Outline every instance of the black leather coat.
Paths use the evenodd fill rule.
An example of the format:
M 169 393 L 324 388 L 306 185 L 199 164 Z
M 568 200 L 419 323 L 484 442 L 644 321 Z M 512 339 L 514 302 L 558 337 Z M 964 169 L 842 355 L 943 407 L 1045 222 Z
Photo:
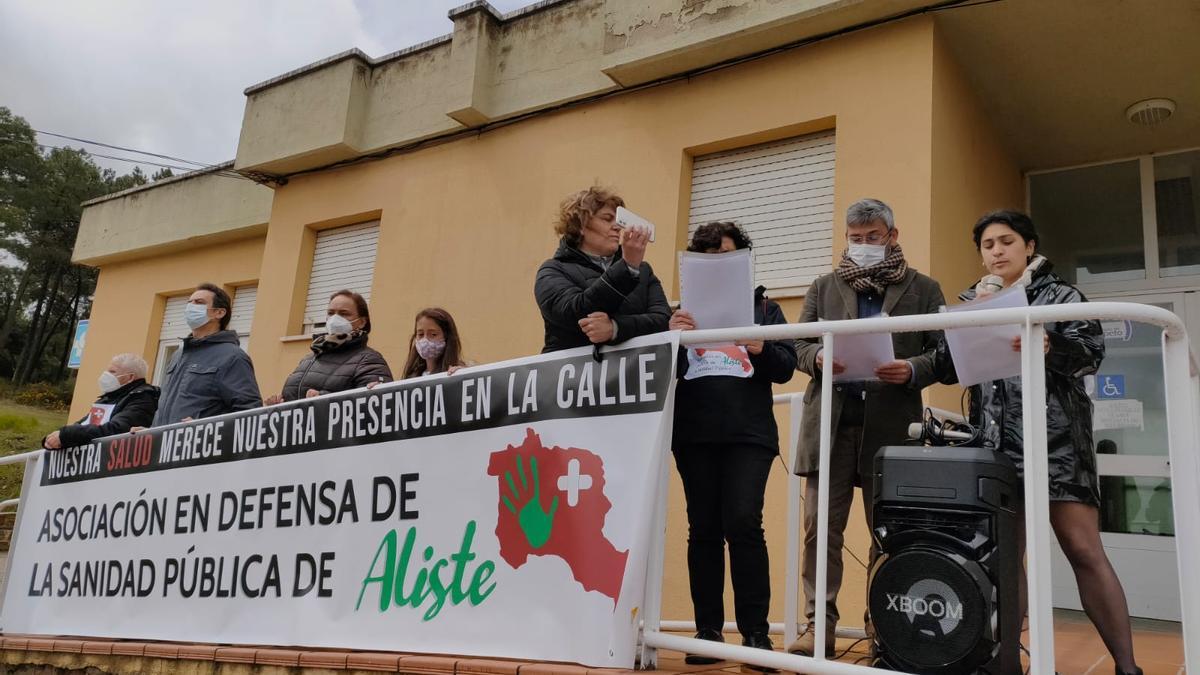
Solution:
M 553 258 L 540 265 L 535 282 L 535 297 L 544 321 L 545 332 L 543 353 L 590 345 L 590 341 L 577 322 L 594 312 L 605 312 L 616 325 L 616 334 L 609 344 L 614 344 L 639 336 L 668 330 L 671 310 L 661 284 L 648 263 L 642 261 L 637 276 L 633 274 L 618 252 L 611 265 L 603 269 L 577 248 L 570 246 L 562 240 Z
M 1047 427 L 1051 500 L 1080 502 L 1099 505 L 1099 489 L 1092 429 L 1093 405 L 1085 390 L 1083 377 L 1097 372 L 1104 355 L 1103 330 L 1098 320 L 1047 323 L 1045 327 L 1051 347 L 1046 355 Z M 980 425 L 985 446 L 1002 450 L 1022 472 L 1024 447 L 1021 379 L 1015 377 L 981 384 L 971 388 L 970 416 L 972 423 Z M 1082 293 L 1053 273 L 1051 262 L 1045 261 L 1035 273 L 1026 291 L 1029 305 L 1037 306 L 1087 301 Z M 973 287 L 959 296 L 964 300 L 974 299 L 975 292 Z

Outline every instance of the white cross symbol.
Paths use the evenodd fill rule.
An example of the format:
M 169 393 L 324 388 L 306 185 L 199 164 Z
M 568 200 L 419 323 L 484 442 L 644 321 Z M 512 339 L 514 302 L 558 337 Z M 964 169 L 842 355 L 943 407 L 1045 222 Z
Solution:
M 561 490 L 567 492 L 567 505 L 573 507 L 577 505 L 579 500 L 579 491 L 589 489 L 592 485 L 593 481 L 591 476 L 586 474 L 580 475 L 580 463 L 578 459 L 574 458 L 569 460 L 567 473 L 559 477 L 557 481 L 557 487 Z

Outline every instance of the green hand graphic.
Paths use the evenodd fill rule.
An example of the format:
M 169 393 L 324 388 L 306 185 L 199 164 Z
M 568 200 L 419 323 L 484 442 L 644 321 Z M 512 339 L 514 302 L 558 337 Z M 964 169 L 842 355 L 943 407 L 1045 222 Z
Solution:
M 551 534 L 554 516 L 558 505 L 558 496 L 553 497 L 549 512 L 543 511 L 540 501 L 540 486 L 536 456 L 530 459 L 533 487 L 532 497 L 525 502 L 519 510 L 514 505 L 513 500 L 520 501 L 523 495 L 528 496 L 529 488 L 525 473 L 521 456 L 517 455 L 518 476 L 521 482 L 521 490 L 517 489 L 510 472 L 505 472 L 504 476 L 512 494 L 512 501 L 507 495 L 502 495 L 503 504 L 518 518 L 518 522 L 530 545 L 535 549 L 539 548 L 547 542 Z

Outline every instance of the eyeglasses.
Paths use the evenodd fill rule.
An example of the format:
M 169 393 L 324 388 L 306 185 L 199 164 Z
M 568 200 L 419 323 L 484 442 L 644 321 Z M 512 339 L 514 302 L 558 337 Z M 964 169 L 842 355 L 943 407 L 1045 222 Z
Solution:
M 890 232 L 881 233 L 875 232 L 867 236 L 855 235 L 848 236 L 847 239 L 850 243 L 858 245 L 865 244 L 877 245 L 889 238 Z

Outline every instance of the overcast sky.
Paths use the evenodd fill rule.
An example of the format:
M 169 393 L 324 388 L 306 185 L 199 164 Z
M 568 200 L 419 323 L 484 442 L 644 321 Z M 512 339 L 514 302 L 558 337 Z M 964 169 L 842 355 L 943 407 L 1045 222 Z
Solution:
M 203 0 L 197 3 L 172 0 L 0 0 L 0 104 L 26 119 L 34 129 L 165 154 L 205 163 L 217 163 L 234 158 L 243 111 L 245 87 L 356 46 L 373 58 L 452 32 L 447 12 L 467 0 Z M 531 0 L 490 0 L 499 11 L 506 12 L 531 4 Z M 133 169 L 131 163 L 97 159 L 98 163 L 124 173 Z M 40 135 L 40 143 L 78 147 L 79 143 Z M 128 153 L 88 147 L 103 154 L 124 155 Z M 159 167 L 141 164 L 148 175 Z

